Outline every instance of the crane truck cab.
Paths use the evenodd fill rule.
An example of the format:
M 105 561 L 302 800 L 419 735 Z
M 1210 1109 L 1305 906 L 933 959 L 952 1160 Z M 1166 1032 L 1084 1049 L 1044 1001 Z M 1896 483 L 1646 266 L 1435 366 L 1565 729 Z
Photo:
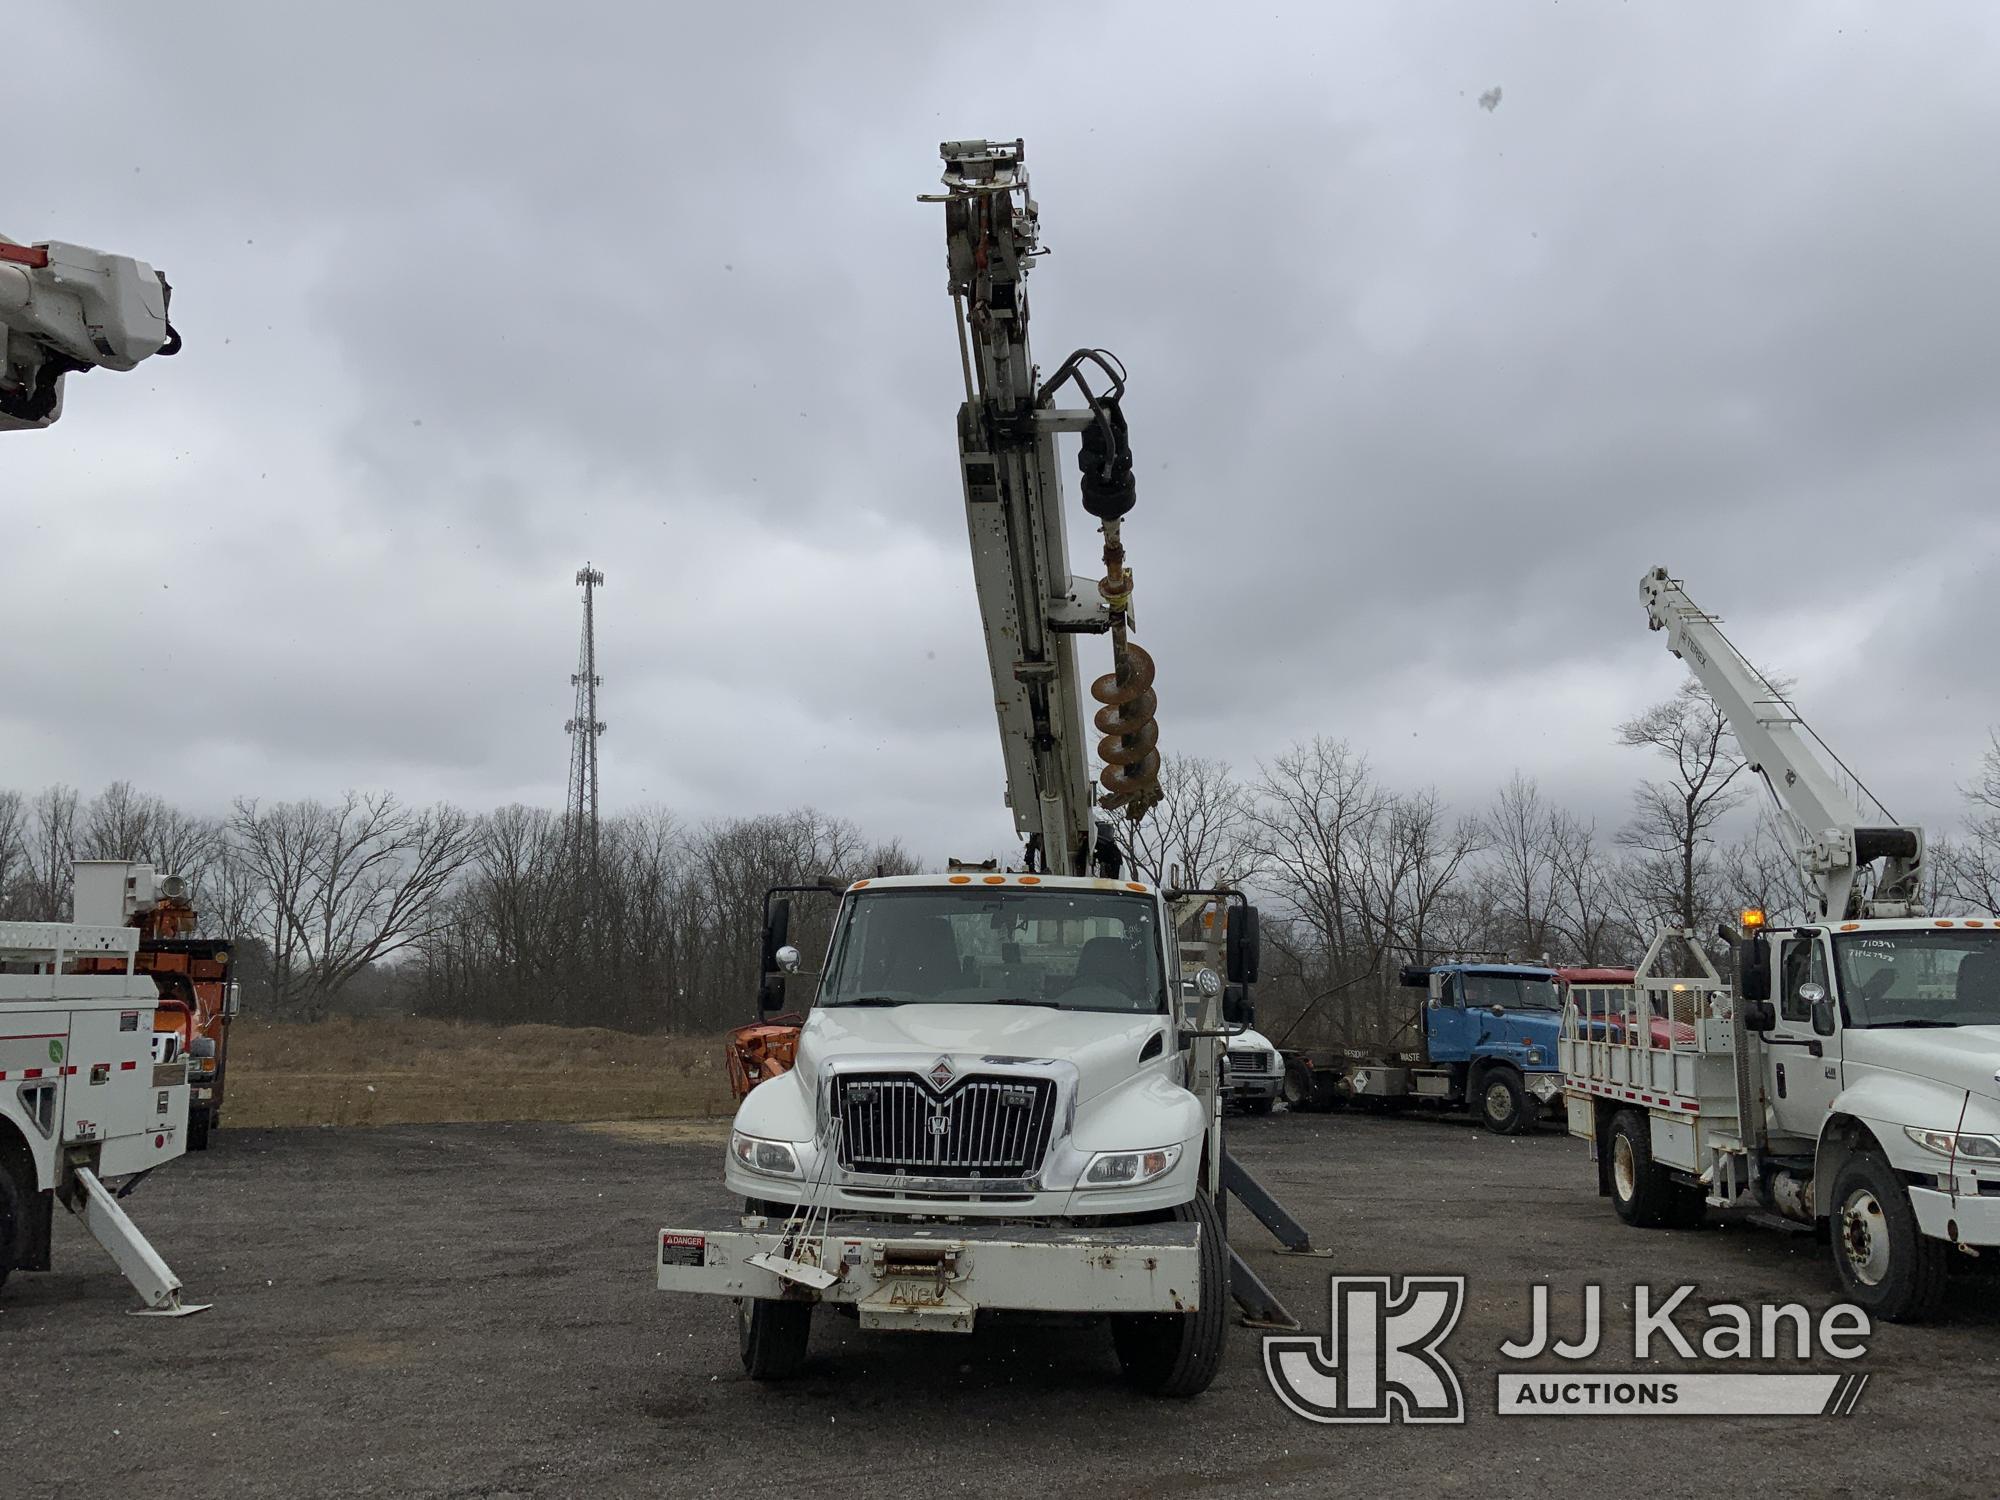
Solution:
M 782 1378 L 802 1363 L 814 1308 L 831 1307 L 870 1329 L 967 1332 L 990 1311 L 1109 1317 L 1120 1362 L 1132 1384 L 1155 1394 L 1190 1395 L 1205 1387 L 1219 1362 L 1228 1289 L 1226 1247 L 1216 1208 L 1220 1112 L 1191 1076 L 1202 1013 L 1256 967 L 1241 940 L 1184 976 L 1180 914 L 1160 890 L 1137 881 L 1028 874 L 954 873 L 859 880 L 841 894 L 822 970 L 807 975 L 788 939 L 789 903 L 772 903 L 760 1009 L 777 1010 L 789 985 L 813 984 L 791 1067 L 756 1084 L 739 1105 L 724 1160 L 725 1184 L 744 1210 L 661 1232 L 658 1287 L 737 1297 L 743 1362 L 755 1378 Z M 1196 1002 L 1180 1001 L 1185 976 Z

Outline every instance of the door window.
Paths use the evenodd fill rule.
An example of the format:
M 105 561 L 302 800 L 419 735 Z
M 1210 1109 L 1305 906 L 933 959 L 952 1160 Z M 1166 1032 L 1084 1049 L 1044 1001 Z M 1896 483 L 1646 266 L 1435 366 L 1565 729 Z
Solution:
M 1801 989 L 1808 984 L 1818 985 L 1823 991 L 1828 990 L 1827 970 L 1821 946 L 1816 940 L 1794 940 L 1786 943 L 1783 963 L 1784 983 L 1780 1009 L 1786 1021 L 1811 1022 L 1811 1003 L 1801 996 Z

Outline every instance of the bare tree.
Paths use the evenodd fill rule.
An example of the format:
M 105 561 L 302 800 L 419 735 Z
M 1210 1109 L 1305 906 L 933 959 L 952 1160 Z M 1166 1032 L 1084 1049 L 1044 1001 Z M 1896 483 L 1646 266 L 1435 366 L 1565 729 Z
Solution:
M 26 918 L 29 913 L 29 827 L 27 806 L 20 792 L 13 790 L 0 790 L 0 919 L 17 920 Z
M 1643 782 L 1635 791 L 1633 813 L 1617 839 L 1635 854 L 1627 869 L 1636 882 L 1632 895 L 1649 909 L 1654 920 L 1664 915 L 1677 925 L 1705 932 L 1721 905 L 1715 845 L 1715 825 L 1742 800 L 1744 789 L 1735 783 L 1747 766 L 1720 710 L 1704 689 L 1690 680 L 1672 697 L 1618 727 L 1619 744 L 1654 750 L 1670 764 L 1668 780 Z
M 337 807 L 309 801 L 278 804 L 265 811 L 255 801 L 239 800 L 230 822 L 231 836 L 243 860 L 268 895 L 263 935 L 271 947 L 273 1003 L 318 1018 L 334 995 L 369 966 L 432 934 L 447 916 L 444 894 L 474 851 L 477 827 L 466 814 L 446 805 L 421 810 L 404 807 L 393 795 L 349 793 Z
M 1618 920 L 1617 890 L 1621 876 L 1597 844 L 1596 826 L 1557 808 L 1547 820 L 1553 897 L 1551 923 L 1564 957 L 1586 965 L 1608 964 L 1635 947 L 1632 931 Z
M 25 904 L 32 920 L 66 921 L 70 914 L 76 842 L 78 794 L 74 788 L 59 784 L 42 789 L 30 804 L 28 897 Z
M 77 842 L 81 858 L 134 861 L 141 859 L 151 837 L 156 807 L 155 801 L 122 780 L 111 783 L 85 806 L 81 819 L 82 827 Z
M 1158 887 L 1176 883 L 1187 889 L 1204 889 L 1224 883 L 1239 884 L 1254 873 L 1258 860 L 1254 823 L 1248 795 L 1226 762 L 1190 756 L 1171 756 L 1163 759 L 1160 800 L 1140 823 L 1121 820 L 1117 826 L 1121 845 L 1135 872 Z
M 1927 853 L 1928 869 L 1935 886 L 1932 910 L 1942 910 L 1944 901 L 1985 913 L 2000 911 L 2000 853 L 2000 734 L 1992 734 L 1972 784 L 1959 788 L 1971 814 L 1959 839 L 1933 841 Z
M 1348 888 L 1366 831 L 1387 803 L 1387 794 L 1375 785 L 1365 760 L 1342 742 L 1319 737 L 1291 749 L 1262 770 L 1251 815 L 1254 845 L 1281 913 L 1302 929 L 1300 936 L 1317 952 L 1319 979 L 1332 979 L 1352 959 L 1357 937 L 1353 898 Z

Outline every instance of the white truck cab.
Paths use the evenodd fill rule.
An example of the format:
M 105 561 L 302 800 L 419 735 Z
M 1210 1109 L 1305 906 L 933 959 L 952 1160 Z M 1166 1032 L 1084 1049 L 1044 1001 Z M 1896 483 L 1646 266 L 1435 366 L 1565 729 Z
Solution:
M 1161 1394 L 1193 1394 L 1211 1379 L 1221 1346 L 1229 1254 L 1213 1204 L 1220 1185 L 1218 1094 L 1198 1085 L 1198 1042 L 1219 1053 L 1219 1033 L 1198 1026 L 1224 988 L 1225 942 L 1216 943 L 1216 967 L 1196 966 L 1183 1003 L 1183 921 L 1160 891 L 1137 881 L 1015 873 L 951 873 L 857 881 L 841 895 L 822 972 L 807 976 L 787 943 L 788 905 L 766 926 L 767 961 L 795 983 L 817 980 L 791 1069 L 754 1087 L 738 1108 L 724 1162 L 725 1183 L 744 1210 L 661 1233 L 658 1287 L 738 1297 L 745 1364 L 760 1379 L 788 1375 L 802 1359 L 813 1306 L 844 1308 L 868 1328 L 967 1332 L 985 1310 L 1111 1316 L 1120 1361 L 1136 1385 Z
M 1269 1114 L 1283 1090 L 1285 1078 L 1285 1062 L 1277 1047 L 1262 1032 L 1246 1029 L 1229 1037 L 1225 1050 L 1223 1091 L 1226 1102 L 1254 1114 Z

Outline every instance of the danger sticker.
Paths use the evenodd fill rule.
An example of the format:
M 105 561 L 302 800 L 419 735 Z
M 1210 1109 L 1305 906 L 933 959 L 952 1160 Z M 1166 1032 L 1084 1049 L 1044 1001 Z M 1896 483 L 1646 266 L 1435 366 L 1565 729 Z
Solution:
M 663 1232 L 661 1238 L 661 1265 L 700 1267 L 705 1263 L 705 1237 L 700 1235 Z

